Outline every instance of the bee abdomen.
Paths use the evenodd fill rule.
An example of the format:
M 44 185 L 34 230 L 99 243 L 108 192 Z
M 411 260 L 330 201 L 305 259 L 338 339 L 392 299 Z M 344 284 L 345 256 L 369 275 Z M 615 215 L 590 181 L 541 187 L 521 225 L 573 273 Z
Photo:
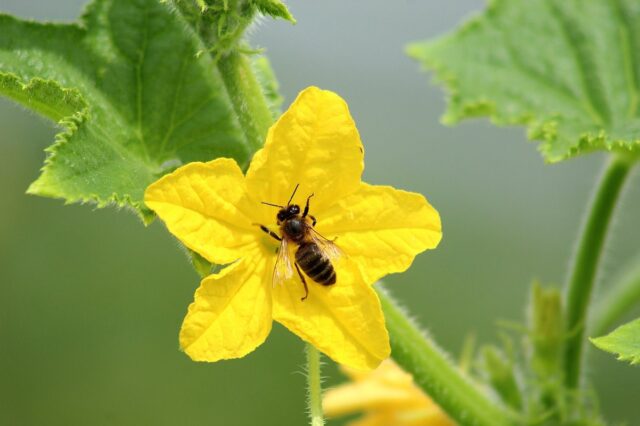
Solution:
M 312 280 L 323 285 L 330 285 L 336 283 L 336 274 L 332 264 L 328 257 L 324 255 L 316 243 L 307 243 L 299 246 L 295 256 L 297 263 Z

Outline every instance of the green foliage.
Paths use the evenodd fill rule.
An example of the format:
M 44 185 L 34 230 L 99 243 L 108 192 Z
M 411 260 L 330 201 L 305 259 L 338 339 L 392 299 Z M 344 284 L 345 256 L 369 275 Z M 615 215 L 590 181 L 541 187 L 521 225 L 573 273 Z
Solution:
M 270 16 L 276 18 L 281 18 L 289 21 L 295 23 L 296 21 L 290 13 L 285 4 L 278 0 L 255 0 L 254 3 L 256 7 L 262 14 Z
M 252 59 L 251 66 L 258 82 L 262 88 L 269 108 L 274 119 L 280 116 L 282 112 L 281 109 L 284 99 L 280 94 L 279 89 L 279 85 L 272 68 L 270 62 L 266 56 L 253 56 Z
M 523 406 L 522 396 L 516 377 L 516 371 L 514 362 L 503 354 L 501 350 L 493 346 L 487 346 L 483 347 L 480 353 L 481 357 L 480 362 L 481 372 L 485 375 L 488 382 L 497 393 L 505 404 L 521 412 Z
M 542 381 L 553 380 L 561 380 L 561 360 L 565 336 L 565 326 L 563 315 L 562 297 L 560 291 L 555 288 L 545 288 L 535 281 L 532 286 L 528 321 L 531 332 L 530 343 L 530 352 L 529 356 L 533 371 Z
M 590 339 L 593 344 L 599 348 L 605 351 L 617 354 L 619 360 L 623 361 L 627 361 L 632 364 L 636 364 L 640 363 L 640 318 L 619 327 L 609 334 L 601 337 Z
M 257 13 L 277 18 L 281 18 L 296 23 L 294 19 L 284 4 L 278 0 L 175 0 L 175 4 L 182 14 L 206 44 L 208 50 L 218 57 L 232 49 L 236 48 L 246 29 L 253 21 Z
M 412 44 L 408 49 L 409 55 L 419 60 L 425 68 L 435 70 L 438 81 L 448 87 L 450 94 L 448 109 L 443 121 L 452 124 L 466 118 L 487 116 L 498 125 L 527 125 L 530 139 L 541 140 L 540 150 L 547 161 L 556 162 L 584 152 L 603 150 L 638 153 L 640 149 L 640 4 L 631 0 L 596 0 L 585 2 L 577 0 L 493 0 L 483 14 L 473 19 L 454 33 L 432 41 Z
M 392 353 L 391 355 L 398 365 L 412 374 L 416 385 L 423 389 L 452 419 L 461 425 L 478 426 L 507 426 L 524 424 L 520 414 L 495 402 L 477 387 L 467 374 L 462 372 L 435 343 L 431 338 L 424 333 L 409 319 L 407 313 L 379 286 L 377 290 L 385 316 L 386 326 L 389 332 Z
M 566 417 L 567 394 L 563 387 L 564 375 L 562 363 L 562 358 L 565 340 L 565 325 L 563 313 L 562 295 L 558 289 L 551 287 L 546 288 L 537 282 L 534 282 L 531 288 L 528 317 L 528 327 L 530 332 L 526 340 L 527 358 L 531 383 L 531 404 L 534 410 L 556 419 L 562 419 Z
M 63 88 L 58 84 L 52 81 L 48 81 L 37 78 L 32 79 L 28 84 L 24 84 L 16 75 L 12 74 L 0 73 L 0 93 L 52 120 L 57 122 L 78 112 L 84 112 L 87 106 L 79 92 L 76 90 Z
M 607 283 L 607 290 L 603 296 L 599 297 L 596 309 L 592 317 L 593 319 L 591 329 L 593 334 L 598 335 L 604 334 L 608 330 L 615 324 L 617 320 L 627 313 L 640 303 L 640 256 L 636 256 L 624 267 L 622 268 L 622 272 L 618 274 L 618 278 Z
M 196 252 L 189 249 L 185 247 L 184 250 L 186 250 L 189 256 L 191 263 L 193 267 L 200 277 L 204 278 L 212 273 L 213 264 Z
M 240 57 L 234 63 L 247 69 L 233 69 L 233 76 L 223 75 L 221 68 L 226 56 L 214 58 L 202 53 L 210 47 L 192 27 L 190 20 L 175 10 L 172 3 L 153 0 L 96 0 L 88 7 L 79 24 L 63 25 L 22 21 L 7 15 L 0 15 L 0 93 L 58 123 L 63 129 L 51 146 L 41 175 L 29 188 L 29 193 L 63 199 L 67 202 L 92 202 L 101 207 L 110 203 L 133 207 L 146 221 L 152 217 L 142 202 L 143 190 L 158 178 L 179 165 L 194 161 L 206 161 L 219 157 L 230 157 L 245 165 L 257 147 L 255 140 L 274 118 L 259 83 L 249 85 L 251 100 L 257 110 L 263 105 L 264 113 L 257 112 L 254 119 L 241 116 L 236 107 L 239 96 L 228 84 L 240 74 L 252 78 L 248 60 Z M 273 74 L 262 77 L 273 100 Z M 258 129 L 252 133 L 245 131 L 247 126 Z M 228 43 L 227 50 L 236 46 Z M 265 123 L 254 124 L 261 118 Z M 243 111 L 248 116 L 254 111 Z

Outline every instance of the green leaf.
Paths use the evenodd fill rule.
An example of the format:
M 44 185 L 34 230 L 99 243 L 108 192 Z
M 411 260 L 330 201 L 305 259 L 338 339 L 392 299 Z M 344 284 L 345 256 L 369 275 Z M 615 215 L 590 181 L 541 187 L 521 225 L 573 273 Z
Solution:
M 487 382 L 506 404 L 517 410 L 521 410 L 523 402 L 521 392 L 516 377 L 516 369 L 513 360 L 509 359 L 501 350 L 493 346 L 486 345 L 482 348 L 480 354 L 480 361 L 481 373 L 486 376 Z
M 153 217 L 142 202 L 145 188 L 164 174 L 183 164 L 194 161 L 207 161 L 219 157 L 232 157 L 245 166 L 259 144 L 257 140 L 272 119 L 262 86 L 252 85 L 251 106 L 265 110 L 255 115 L 270 121 L 258 124 L 240 116 L 235 105 L 242 94 L 230 93 L 229 85 L 242 72 L 236 69 L 233 76 L 222 75 L 220 66 L 226 58 L 203 54 L 208 47 L 186 18 L 170 3 L 153 0 L 96 0 L 88 7 L 79 24 L 63 25 L 22 21 L 7 15 L 0 15 L 0 93 L 58 123 L 63 129 L 50 149 L 41 175 L 30 187 L 28 193 L 65 199 L 66 202 L 92 202 L 101 207 L 113 203 L 134 208 L 146 222 Z M 250 133 L 244 128 L 252 125 Z
M 636 364 L 640 363 L 640 318 L 619 327 L 606 336 L 590 339 L 593 344 L 602 350 L 613 353 L 618 355 L 618 360 L 624 361 L 628 361 L 632 364 Z
M 456 123 L 465 118 L 488 116 L 496 125 L 526 125 L 530 139 L 542 141 L 540 150 L 547 161 L 556 162 L 581 153 L 597 150 L 639 153 L 640 144 L 640 3 L 630 0 L 493 0 L 483 14 L 468 22 L 455 32 L 436 40 L 412 44 L 408 48 L 408 54 L 419 60 L 424 67 L 435 71 L 437 80 L 449 89 L 449 105 L 443 120 L 447 123 Z
M 211 274 L 213 269 L 214 265 L 202 256 L 196 252 L 185 248 L 189 255 L 192 265 L 200 277 L 203 278 Z
M 528 325 L 531 333 L 528 339 L 530 353 L 528 354 L 533 371 L 542 382 L 555 381 L 561 373 L 561 361 L 565 340 L 565 322 L 563 316 L 562 296 L 560 290 L 552 287 L 545 288 L 539 282 L 534 282 L 531 288 L 528 316 Z
M 295 20 L 291 15 L 285 5 L 280 0 L 175 0 L 175 5 L 192 27 L 200 36 L 207 46 L 207 50 L 217 56 L 221 55 L 238 46 L 246 29 L 254 20 L 256 14 L 260 13 L 276 18 L 282 18 L 295 24 Z
M 57 122 L 78 112 L 84 112 L 87 106 L 80 94 L 77 90 L 65 89 L 53 81 L 48 81 L 36 78 L 31 80 L 29 84 L 25 84 L 14 74 L 0 73 L 0 93 L 1 93 L 28 108 L 33 110 L 50 119 Z
M 295 24 L 295 20 L 284 3 L 279 0 L 254 0 L 255 4 L 257 8 L 262 14 L 274 17 L 275 18 L 281 18 L 289 21 Z

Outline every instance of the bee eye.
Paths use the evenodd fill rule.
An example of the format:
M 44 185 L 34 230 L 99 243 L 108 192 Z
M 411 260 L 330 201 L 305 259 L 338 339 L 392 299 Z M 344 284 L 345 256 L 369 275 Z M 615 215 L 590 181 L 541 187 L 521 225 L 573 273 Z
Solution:
M 277 214 L 277 220 L 279 221 L 283 221 L 284 219 L 284 215 L 285 217 L 284 211 L 283 213 L 282 211 Z
M 290 208 L 290 212 L 293 214 L 298 214 L 300 211 L 300 209 L 298 205 L 292 205 Z

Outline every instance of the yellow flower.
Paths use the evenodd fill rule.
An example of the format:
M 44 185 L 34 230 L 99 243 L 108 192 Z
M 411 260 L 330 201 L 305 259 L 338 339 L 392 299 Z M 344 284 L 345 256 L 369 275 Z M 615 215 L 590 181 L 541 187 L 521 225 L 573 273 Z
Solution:
M 193 360 L 208 361 L 241 357 L 252 351 L 265 340 L 275 320 L 338 362 L 360 369 L 374 369 L 390 352 L 387 332 L 377 295 L 370 285 L 385 274 L 407 270 L 417 253 L 436 246 L 441 238 L 439 215 L 421 195 L 362 183 L 363 150 L 359 135 L 345 102 L 336 94 L 311 87 L 304 90 L 269 131 L 264 148 L 256 153 L 245 176 L 234 160 L 221 158 L 207 163 L 190 163 L 150 185 L 145 194 L 145 202 L 166 224 L 169 230 L 189 248 L 215 264 L 231 264 L 219 273 L 204 278 L 189 309 L 180 333 L 180 346 Z M 314 230 L 328 239 L 333 239 L 343 255 L 332 261 L 337 277 L 336 284 L 323 286 L 308 279 L 308 299 L 301 301 L 306 292 L 297 273 L 284 274 L 286 279 L 279 284 L 273 280 L 279 242 L 261 229 L 260 224 L 281 236 L 276 219 L 277 209 L 262 202 L 284 205 L 298 183 L 298 189 L 291 203 L 303 206 L 310 195 L 310 215 L 303 220 L 311 227 L 311 215 L 317 219 Z M 289 243 L 289 255 L 295 251 L 297 245 Z
M 350 422 L 348 426 L 455 426 L 454 422 L 419 388 L 413 382 L 412 376 L 404 371 L 391 360 L 385 360 L 376 370 L 369 372 L 360 372 L 343 367 L 343 370 L 353 381 L 329 390 L 325 393 L 323 401 L 323 409 L 326 415 L 332 417 L 346 415 L 363 411 L 368 412 L 363 418 Z

